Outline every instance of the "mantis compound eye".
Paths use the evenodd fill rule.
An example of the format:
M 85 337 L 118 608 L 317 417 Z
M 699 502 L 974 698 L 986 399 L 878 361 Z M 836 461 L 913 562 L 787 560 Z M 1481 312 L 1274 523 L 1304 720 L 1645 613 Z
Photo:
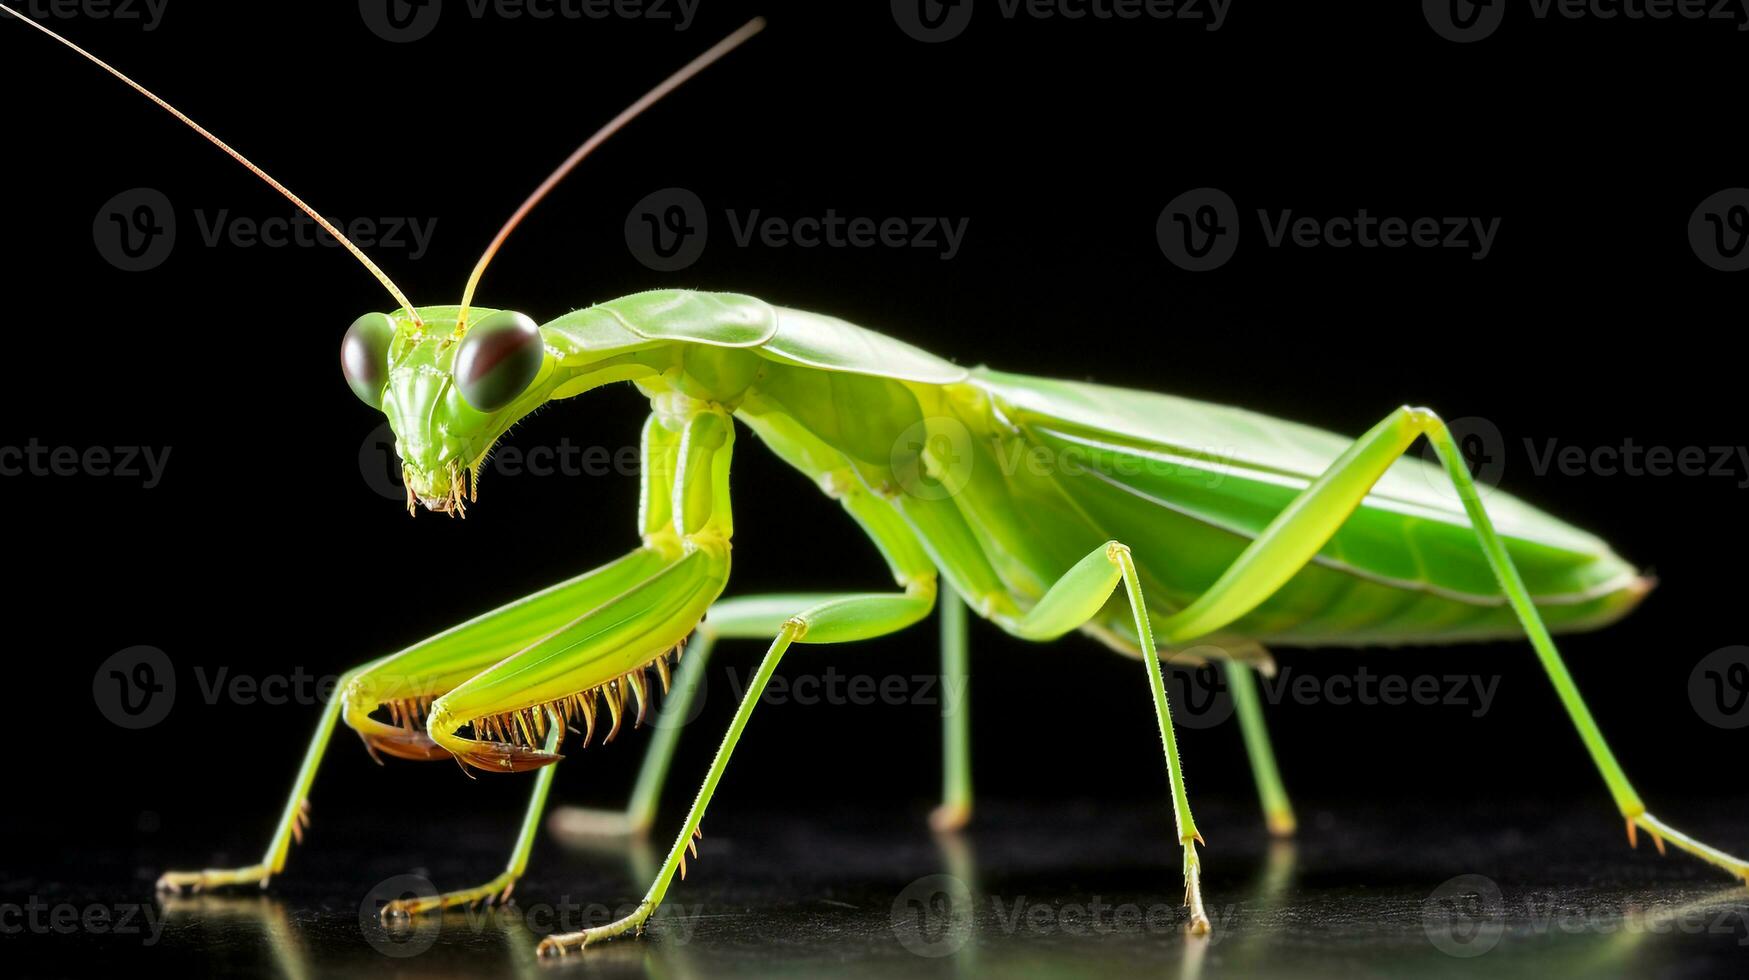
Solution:
M 544 357 L 543 342 L 537 326 L 528 316 L 510 311 L 500 311 L 484 317 L 468 329 L 455 354 L 453 376 L 459 393 L 470 406 L 481 412 L 493 412 L 506 406 L 523 393 L 538 373 Z
M 387 380 L 389 350 L 394 334 L 393 324 L 386 315 L 379 313 L 368 313 L 355 320 L 345 333 L 341 348 L 341 367 L 347 383 L 360 400 L 373 408 L 381 408 L 383 389 Z

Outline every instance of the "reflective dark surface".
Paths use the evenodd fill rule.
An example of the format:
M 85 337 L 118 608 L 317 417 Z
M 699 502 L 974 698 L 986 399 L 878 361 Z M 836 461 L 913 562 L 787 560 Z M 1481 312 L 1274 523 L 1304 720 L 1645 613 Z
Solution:
M 599 923 L 629 908 L 660 856 L 656 847 L 542 840 L 515 902 L 497 911 L 456 911 L 408 929 L 384 930 L 369 911 L 415 875 L 455 888 L 489 876 L 510 840 L 511 827 L 472 816 L 446 838 L 434 824 L 393 833 L 381 823 L 323 821 L 270 893 L 148 901 L 154 868 L 129 864 L 141 857 L 95 852 L 50 876 L 7 876 L 5 958 L 13 975 L 109 974 L 140 969 L 220 975 L 335 976 L 1130 976 L 1741 976 L 1749 965 L 1749 891 L 1682 857 L 1659 858 L 1647 840 L 1632 852 L 1608 813 L 1515 811 L 1363 813 L 1311 807 L 1296 843 L 1269 843 L 1247 809 L 1205 806 L 1206 889 L 1215 930 L 1207 939 L 1184 935 L 1176 852 L 1165 843 L 1169 814 L 1090 804 L 983 808 L 970 833 L 940 840 L 895 812 L 733 813 L 708 823 L 702 854 L 643 940 L 610 942 L 558 961 L 537 958 L 534 944 L 544 932 Z M 1741 806 L 1687 815 L 1696 832 L 1723 831 Z M 112 916 L 110 926 L 67 925 L 96 914 Z

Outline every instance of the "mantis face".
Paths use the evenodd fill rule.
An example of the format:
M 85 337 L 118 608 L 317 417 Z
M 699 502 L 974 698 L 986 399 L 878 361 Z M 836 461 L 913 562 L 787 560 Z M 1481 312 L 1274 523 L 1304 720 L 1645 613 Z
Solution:
M 476 478 L 490 447 L 513 423 L 542 402 L 536 381 L 550 374 L 555 366 L 544 350 L 539 329 L 529 317 L 512 311 L 474 310 L 462 332 L 456 330 L 456 307 L 418 309 L 417 316 L 371 313 L 359 317 L 347 331 L 341 347 L 341 367 L 348 384 L 361 400 L 384 413 L 396 438 L 410 514 L 420 504 L 437 513 L 465 514 L 464 500 L 473 498 L 467 477 Z

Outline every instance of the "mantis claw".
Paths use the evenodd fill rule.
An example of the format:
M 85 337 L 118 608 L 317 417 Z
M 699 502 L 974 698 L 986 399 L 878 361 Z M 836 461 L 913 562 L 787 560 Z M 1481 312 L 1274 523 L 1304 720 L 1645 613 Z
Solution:
M 273 874 L 265 865 L 260 864 L 236 869 L 207 869 L 199 871 L 169 871 L 162 874 L 154 885 L 157 893 L 173 895 L 198 894 L 210 887 L 226 887 L 238 885 L 254 884 L 264 889 Z

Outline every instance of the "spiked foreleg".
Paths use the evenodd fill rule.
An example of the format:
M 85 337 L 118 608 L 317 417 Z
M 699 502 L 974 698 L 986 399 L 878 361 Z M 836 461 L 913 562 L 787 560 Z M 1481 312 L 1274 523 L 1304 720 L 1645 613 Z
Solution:
M 647 669 L 667 660 L 697 624 L 728 579 L 727 547 L 694 547 L 647 578 L 438 698 L 432 706 L 425 733 L 433 742 L 474 768 L 498 772 L 522 771 L 555 762 L 561 756 L 544 748 L 549 712 L 590 740 L 599 729 L 610 742 L 629 721 L 643 722 L 654 697 Z M 470 728 L 469 738 L 458 734 Z
M 678 550 L 670 516 L 683 432 L 657 423 L 653 416 L 644 433 L 645 480 L 641 517 L 647 545 L 614 562 L 478 616 L 390 656 L 347 672 L 336 687 L 336 696 L 325 706 L 262 862 L 244 867 L 166 872 L 157 883 L 162 890 L 200 889 L 248 884 L 262 885 L 284 868 L 292 843 L 301 840 L 308 813 L 308 796 L 334 728 L 341 719 L 358 731 L 373 755 L 380 753 L 418 760 L 443 759 L 449 756 L 425 734 L 425 719 L 434 698 L 662 569 Z M 371 716 L 380 710 L 387 714 L 387 722 Z

